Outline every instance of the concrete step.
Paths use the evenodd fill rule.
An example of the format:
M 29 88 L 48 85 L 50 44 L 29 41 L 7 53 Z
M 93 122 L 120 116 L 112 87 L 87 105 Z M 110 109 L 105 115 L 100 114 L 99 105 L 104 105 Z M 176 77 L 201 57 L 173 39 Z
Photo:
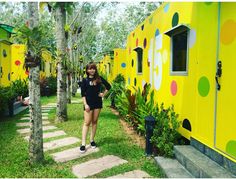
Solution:
M 73 174 L 79 178 L 82 178 L 94 175 L 103 171 L 111 168 L 122 164 L 127 163 L 127 161 L 120 158 L 116 156 L 110 155 L 108 155 L 97 159 L 93 159 L 81 164 L 78 164 L 72 167 L 72 170 Z
M 85 153 L 81 153 L 80 151 L 80 147 L 77 147 L 69 149 L 59 152 L 51 154 L 53 158 L 56 162 L 65 162 L 80 158 L 99 151 L 99 148 L 92 149 L 90 145 L 88 146 L 86 146 L 86 151 Z
M 206 156 L 193 147 L 189 145 L 176 145 L 178 146 L 174 146 L 174 150 L 176 158 L 194 177 L 201 178 L 230 178 L 235 177 L 234 175 Z
M 21 107 L 22 106 L 22 102 L 20 101 L 16 101 L 13 105 L 14 110 L 15 110 Z
M 27 107 L 29 106 L 21 106 L 15 109 L 14 110 L 14 115 L 18 114 L 23 111 L 29 108 Z
M 20 123 L 16 123 L 16 126 L 19 127 L 30 127 L 31 123 L 29 122 L 22 122 Z M 42 121 L 42 124 L 45 125 L 50 124 L 50 122 L 48 121 Z
M 21 134 L 25 134 L 30 133 L 30 128 L 25 128 L 23 129 L 18 129 L 17 132 Z M 53 126 L 43 126 L 42 129 L 44 131 L 55 129 L 57 129 L 57 127 Z
M 154 158 L 156 159 L 155 160 L 160 168 L 161 168 L 163 172 L 167 178 L 195 178 L 177 161 L 176 159 L 166 158 L 159 156 Z
M 112 178 L 136 178 L 134 179 L 143 178 L 151 178 L 151 176 L 145 172 L 140 170 L 134 170 L 132 171 L 123 173 L 123 174 L 116 175 L 114 176 L 108 177 L 109 179 Z
M 74 144 L 80 142 L 81 140 L 75 137 L 66 137 L 66 138 L 54 140 L 54 141 L 47 142 L 43 144 L 44 150 L 45 151 L 51 150 L 66 146 Z
M 58 131 L 49 132 L 43 133 L 43 139 L 45 139 L 54 137 L 63 136 L 67 134 L 62 130 L 58 130 Z M 29 136 L 27 136 L 23 138 L 26 140 L 29 141 Z
M 24 116 L 18 120 L 22 121 L 29 120 L 30 120 L 30 117 L 24 117 Z M 42 120 L 48 120 L 48 116 L 46 115 L 42 115 Z

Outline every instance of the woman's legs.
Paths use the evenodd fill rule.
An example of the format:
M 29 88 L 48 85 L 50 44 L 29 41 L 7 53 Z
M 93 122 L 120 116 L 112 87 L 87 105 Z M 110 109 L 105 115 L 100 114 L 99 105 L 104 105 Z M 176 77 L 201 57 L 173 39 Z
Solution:
M 97 123 L 98 119 L 101 109 L 95 109 L 93 110 L 92 121 L 92 128 L 91 132 L 90 141 L 94 141 L 95 133 L 96 135 Z
M 93 110 L 91 110 L 88 112 L 87 113 L 84 109 L 84 123 L 82 131 L 82 145 L 84 145 L 85 147 L 86 143 L 86 139 L 87 133 L 93 117 Z

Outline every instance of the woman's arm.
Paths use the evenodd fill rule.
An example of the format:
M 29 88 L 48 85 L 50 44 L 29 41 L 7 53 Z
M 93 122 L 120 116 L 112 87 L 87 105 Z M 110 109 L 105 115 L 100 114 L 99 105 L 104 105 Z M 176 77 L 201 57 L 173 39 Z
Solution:
M 83 101 L 84 106 L 86 111 L 89 112 L 90 110 L 90 108 L 87 103 L 86 99 L 85 95 L 86 97 L 86 81 L 87 80 L 83 79 L 81 85 L 81 94 Z
M 112 89 L 111 88 L 111 85 L 103 78 L 101 76 L 101 80 L 105 87 L 106 88 L 105 91 L 99 94 L 100 97 L 103 97 L 107 94 L 108 90 Z
M 88 112 L 90 111 L 90 109 L 89 105 L 88 105 L 85 97 L 82 97 L 85 110 Z

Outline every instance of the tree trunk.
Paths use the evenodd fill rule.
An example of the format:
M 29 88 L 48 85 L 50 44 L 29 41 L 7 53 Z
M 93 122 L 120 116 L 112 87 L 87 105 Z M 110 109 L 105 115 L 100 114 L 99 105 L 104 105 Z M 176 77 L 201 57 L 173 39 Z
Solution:
M 57 3 L 61 5 L 60 6 L 56 8 L 55 18 L 56 24 L 56 37 L 57 49 L 58 57 L 57 55 L 58 60 L 57 67 L 57 120 L 58 122 L 62 122 L 67 120 L 67 98 L 66 87 L 67 89 L 66 80 L 66 73 L 65 69 L 66 57 L 66 46 L 65 28 L 64 30 L 66 17 L 66 12 L 64 8 L 64 3 L 60 2 Z
M 67 103 L 70 104 L 71 102 L 71 73 L 68 73 L 67 76 Z M 72 57 L 73 49 L 71 39 L 72 41 L 72 35 L 70 31 L 69 34 L 69 38 L 68 42 L 69 41 L 68 45 L 69 51 L 69 59 L 71 65 L 72 63 Z
M 40 85 L 39 80 L 40 82 L 39 72 L 40 74 L 39 66 L 35 67 L 30 68 L 29 73 L 29 101 L 30 123 L 30 128 L 29 149 L 29 154 L 30 162 L 33 163 L 39 162 L 43 160 L 44 159 L 43 146 L 42 122 L 41 106 L 40 95 Z M 29 10 L 29 28 L 33 29 L 31 28 L 38 26 L 39 21 L 38 8 L 38 3 L 36 2 L 29 2 L 28 6 Z M 28 47 L 29 51 L 31 47 Z

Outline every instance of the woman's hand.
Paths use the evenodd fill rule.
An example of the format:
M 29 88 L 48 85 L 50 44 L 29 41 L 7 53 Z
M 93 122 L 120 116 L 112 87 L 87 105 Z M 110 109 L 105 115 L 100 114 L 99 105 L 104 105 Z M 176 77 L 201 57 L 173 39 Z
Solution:
M 99 95 L 98 96 L 103 98 L 105 95 L 104 93 L 99 93 Z
M 108 91 L 109 90 L 105 90 L 103 93 L 99 93 L 99 95 L 98 96 L 103 98 L 106 94 Z
M 85 111 L 88 112 L 90 111 L 90 109 L 89 105 L 86 104 L 85 107 Z

